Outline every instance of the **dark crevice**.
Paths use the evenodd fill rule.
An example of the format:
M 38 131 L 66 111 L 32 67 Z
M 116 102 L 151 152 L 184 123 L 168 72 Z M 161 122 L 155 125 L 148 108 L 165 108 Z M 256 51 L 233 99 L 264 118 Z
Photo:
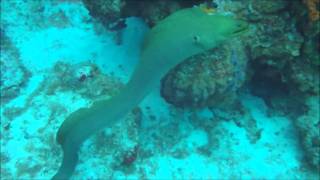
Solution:
M 250 92 L 254 95 L 260 97 L 265 101 L 266 105 L 274 111 L 280 112 L 292 117 L 297 117 L 304 113 L 307 109 L 303 103 L 303 99 L 295 90 L 291 85 L 283 80 L 283 75 L 285 67 L 282 69 L 278 69 L 275 67 L 269 65 L 257 63 L 251 63 L 250 67 L 253 71 L 250 79 L 248 85 Z

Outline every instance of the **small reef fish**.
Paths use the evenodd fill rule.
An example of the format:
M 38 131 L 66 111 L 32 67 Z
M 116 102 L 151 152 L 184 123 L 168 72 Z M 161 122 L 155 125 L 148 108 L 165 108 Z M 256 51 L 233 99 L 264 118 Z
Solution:
M 78 161 L 78 156 L 79 150 L 83 142 L 89 137 L 107 127 L 113 126 L 117 122 L 121 120 L 129 112 L 139 104 L 142 100 L 157 84 L 166 73 L 175 66 L 191 56 L 198 54 L 215 47 L 219 45 L 226 40 L 239 35 L 248 28 L 247 22 L 228 16 L 222 15 L 217 13 L 210 15 L 198 7 L 194 7 L 177 11 L 158 23 L 146 36 L 142 49 L 140 60 L 130 80 L 127 84 L 118 94 L 111 98 L 106 100 L 100 100 L 93 103 L 91 107 L 86 108 L 82 108 L 74 112 L 64 121 L 57 134 L 57 142 L 61 145 L 63 152 L 63 160 L 58 172 L 54 175 L 53 179 L 68 179 L 72 176 Z

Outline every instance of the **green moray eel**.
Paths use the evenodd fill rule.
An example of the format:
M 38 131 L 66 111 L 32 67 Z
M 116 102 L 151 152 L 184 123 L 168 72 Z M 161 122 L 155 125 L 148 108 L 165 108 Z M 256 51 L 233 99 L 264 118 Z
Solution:
M 101 100 L 94 103 L 88 108 L 82 108 L 74 112 L 64 121 L 57 134 L 57 141 L 62 146 L 63 152 L 63 160 L 58 172 L 54 175 L 53 179 L 69 179 L 72 175 L 75 169 L 78 159 L 78 152 L 83 142 L 90 136 L 104 129 L 113 125 L 124 117 L 131 110 L 138 105 L 141 100 L 154 88 L 161 79 L 169 70 L 189 57 L 215 47 L 224 41 L 240 34 L 246 30 L 248 26 L 246 22 L 231 17 L 216 13 L 210 14 L 198 7 L 194 7 L 177 11 L 158 23 L 146 36 L 140 56 L 140 60 L 131 78 L 125 87 L 115 96 L 107 100 Z

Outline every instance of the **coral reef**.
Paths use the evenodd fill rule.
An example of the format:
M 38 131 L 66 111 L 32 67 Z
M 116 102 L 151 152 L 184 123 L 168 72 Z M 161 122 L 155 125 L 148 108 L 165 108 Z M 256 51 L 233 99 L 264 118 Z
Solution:
M 291 66 L 292 66 L 289 73 L 291 82 L 297 89 L 300 93 L 314 95 L 319 95 L 320 89 L 320 83 L 319 70 L 318 68 L 314 68 L 314 65 L 309 63 L 303 63 L 304 59 L 301 58 L 293 62 Z
M 320 112 L 319 97 L 315 96 L 312 96 L 307 99 L 307 104 L 308 108 L 309 108 L 305 114 L 301 116 L 295 121 L 294 122 L 300 134 L 301 142 L 304 149 L 306 158 L 309 164 L 318 171 L 320 171 L 320 130 L 319 132 L 320 126 Z
M 159 21 L 163 19 L 167 16 L 173 12 L 178 10 L 182 8 L 178 1 L 176 0 L 166 0 L 158 1 L 160 0 L 151 1 L 127 0 L 126 0 L 128 5 L 124 8 L 124 15 L 127 16 L 133 15 L 135 16 L 142 17 L 148 25 L 152 27 L 153 26 Z
M 246 134 L 247 138 L 250 142 L 250 143 L 254 144 L 260 139 L 261 135 L 262 129 L 257 127 L 257 120 L 253 118 L 253 117 L 249 111 L 249 110 L 244 107 L 240 102 L 235 102 L 230 106 L 226 106 L 222 108 L 212 108 L 211 110 L 216 117 L 217 120 L 224 121 L 233 121 L 237 127 L 245 129 Z
M 126 2 L 122 0 L 93 0 L 95 1 L 89 0 L 82 0 L 84 4 L 89 11 L 91 16 L 97 19 L 107 26 L 106 27 L 110 28 L 112 24 L 119 20 L 121 17 L 121 11 L 124 6 L 125 6 Z
M 238 43 L 233 42 L 233 46 L 229 44 L 214 49 L 202 54 L 193 57 L 175 68 L 162 79 L 161 95 L 170 103 L 182 107 L 203 107 L 219 105 L 224 101 L 233 101 L 234 95 L 244 82 L 246 69 L 247 58 L 240 45 L 234 45 Z
M 275 0 L 277 1 L 271 0 L 263 0 L 255 1 L 249 0 L 250 6 L 253 9 L 251 10 L 256 10 L 258 14 L 265 14 L 263 15 L 274 14 L 279 13 L 279 12 L 284 10 L 288 5 L 289 4 L 287 0 Z
M 95 1 L 87 0 L 82 0 L 85 5 L 89 11 L 91 15 L 97 19 L 109 29 L 115 25 L 122 18 L 130 17 L 131 16 L 135 16 L 143 18 L 148 25 L 152 27 L 159 21 L 163 19 L 167 16 L 173 12 L 182 8 L 188 7 L 205 2 L 205 0 L 190 0 L 186 1 L 182 0 L 155 0 L 151 1 L 131 0 L 99 0 Z
M 64 63 L 59 61 L 53 68 L 53 72 L 47 77 L 45 81 L 49 81 L 52 82 L 41 87 L 46 89 L 46 94 L 53 94 L 57 91 L 61 91 L 72 90 L 86 98 L 94 99 L 103 95 L 108 94 L 112 97 L 123 85 L 120 80 L 116 78 L 109 75 L 105 75 L 101 73 L 101 72 L 95 64 L 88 62 L 73 65 Z
M 319 20 L 320 14 L 319 8 L 320 4 L 319 0 L 303 0 L 303 3 L 307 6 L 308 10 L 309 17 L 311 21 L 315 21 Z
M 30 73 L 22 64 L 20 61 L 20 55 L 18 50 L 13 44 L 10 39 L 6 36 L 4 31 L 1 30 L 1 42 L 0 46 L 1 50 L 0 59 L 0 78 L 1 76 L 0 85 L 0 92 L 1 103 L 5 103 L 8 102 L 14 98 L 17 97 L 21 89 L 22 88 L 26 85 L 31 74 Z
M 304 26 L 300 26 L 299 24 L 306 21 L 306 15 L 300 12 L 304 12 L 298 1 L 293 1 L 286 5 L 292 7 L 290 10 L 285 9 L 275 14 L 265 15 L 261 15 L 253 19 L 244 12 L 244 17 L 251 21 L 255 28 L 247 40 L 250 59 L 250 73 L 249 85 L 253 93 L 264 98 L 268 105 L 278 110 L 291 109 L 286 112 L 296 112 L 301 103 L 304 99 L 291 98 L 296 96 L 305 97 L 309 94 L 317 94 L 319 90 L 319 84 L 317 58 L 320 54 L 315 50 L 318 45 L 315 42 L 318 33 L 312 25 Z M 249 11 L 259 12 L 259 9 L 252 9 Z M 307 28 L 310 33 L 305 33 Z M 292 103 L 284 103 L 285 101 Z
M 294 148 L 302 148 L 306 162 L 317 175 L 320 170 L 320 124 L 319 99 L 320 87 L 319 0 L 229 0 L 216 0 L 219 10 L 245 19 L 251 23 L 247 37 L 241 39 L 242 43 L 235 41 L 192 58 L 174 69 L 162 79 L 161 93 L 167 102 L 181 108 L 172 108 L 166 113 L 154 110 L 153 114 L 146 113 L 142 115 L 139 108 L 132 112 L 122 121 L 115 126 L 99 133 L 86 142 L 81 154 L 81 160 L 86 166 L 79 166 L 79 173 L 74 178 L 94 179 L 101 176 L 110 179 L 145 179 L 157 177 L 155 173 L 172 166 L 170 172 L 175 179 L 184 179 L 188 176 L 193 179 L 212 179 L 212 177 L 204 177 L 198 172 L 192 177 L 189 164 L 199 164 L 200 170 L 213 172 L 217 168 L 218 177 L 234 179 L 249 178 L 259 178 L 260 173 L 252 170 L 252 165 L 263 158 L 268 170 L 281 171 L 275 172 L 277 179 L 318 179 L 311 176 L 307 178 L 302 175 L 310 170 L 300 161 L 300 151 Z M 5 19 L 1 22 L 0 87 L 1 95 L 1 166 L 1 177 L 5 179 L 29 179 L 50 177 L 58 167 L 61 151 L 55 140 L 54 134 L 65 117 L 71 112 L 82 107 L 88 107 L 92 101 L 113 96 L 124 85 L 113 75 L 105 75 L 92 63 L 69 64 L 62 62 L 57 63 L 52 70 L 33 75 L 21 64 L 18 49 L 2 30 L 10 26 L 10 32 L 23 27 L 27 30 L 39 32 L 47 28 L 76 28 L 80 26 L 90 29 L 92 23 L 85 10 L 86 19 L 78 18 L 78 7 L 85 5 L 91 15 L 111 30 L 119 30 L 124 27 L 123 18 L 130 16 L 139 16 L 152 26 L 172 12 L 185 7 L 190 7 L 207 0 L 61 0 L 57 1 L 6 1 L 0 5 L 11 6 L 20 14 L 11 23 Z M 249 89 L 253 94 L 263 98 L 268 107 L 268 119 L 258 112 L 252 113 L 238 102 L 239 92 Z M 39 86 L 27 94 L 24 92 L 26 83 Z M 25 96 L 25 103 L 15 104 L 18 94 Z M 27 33 L 23 30 L 17 40 L 23 42 Z M 206 115 L 197 115 L 199 109 L 209 110 Z M 68 2 L 81 4 L 70 8 L 65 6 Z M 262 111 L 267 110 L 258 103 L 253 105 Z M 292 142 L 300 137 L 301 147 Z M 280 114 L 289 120 L 272 118 Z M 295 128 L 288 132 L 291 119 Z M 146 112 L 151 111 L 154 106 L 148 107 Z M 194 154 L 201 155 L 199 159 L 194 158 Z M 209 168 L 201 168 L 202 162 Z M 16 17 L 14 13 L 5 16 Z M 141 122 L 145 127 L 139 129 Z M 204 157 L 204 161 L 195 161 Z M 230 167 L 237 170 L 230 172 Z M 184 110 L 190 107 L 195 110 Z M 21 6 L 24 2 L 29 6 Z M 144 118 L 149 121 L 140 122 Z M 295 137 L 295 129 L 299 136 Z
M 248 45 L 250 62 L 249 85 L 251 92 L 263 98 L 269 107 L 273 109 L 272 115 L 277 112 L 299 120 L 293 122 L 300 134 L 304 150 L 309 163 L 313 167 L 319 167 L 319 162 L 314 159 L 319 159 L 319 154 L 314 152 L 320 147 L 315 142 L 312 147 L 310 143 L 312 138 L 317 139 L 318 134 L 314 132 L 318 128 L 315 121 L 312 124 L 313 118 L 311 115 L 306 115 L 306 112 L 315 112 L 312 106 L 318 107 L 318 101 L 310 105 L 309 98 L 319 100 L 319 90 L 320 85 L 319 80 L 319 73 L 320 68 L 319 64 L 319 20 L 311 21 L 308 20 L 308 9 L 303 5 L 301 1 L 287 1 L 287 7 L 276 13 L 266 14 L 262 13 L 253 18 L 246 13 L 242 13 L 244 17 L 251 21 L 255 28 L 252 34 L 248 36 Z M 250 11 L 259 14 L 262 10 L 252 8 Z M 308 127 L 312 132 L 305 132 Z
M 315 99 L 319 99 L 320 84 L 319 81 L 319 33 L 319 21 L 314 18 L 309 22 L 307 10 L 300 1 L 272 0 L 255 1 L 251 0 L 240 4 L 236 2 L 223 3 L 223 8 L 230 10 L 239 16 L 251 22 L 251 29 L 248 33 L 248 36 L 242 39 L 245 44 L 245 52 L 247 53 L 249 61 L 249 70 L 246 77 L 247 77 L 249 88 L 254 94 L 264 98 L 265 102 L 275 111 L 270 113 L 281 113 L 289 116 L 293 118 L 306 119 L 311 116 L 306 117 L 302 116 L 305 110 L 311 109 L 306 100 L 311 96 Z M 186 62 L 180 65 L 169 73 L 162 81 L 162 96 L 170 103 L 182 107 L 203 107 L 207 106 L 220 107 L 229 107 L 236 102 L 233 95 L 244 81 L 231 81 L 236 88 L 232 93 L 226 90 L 228 79 L 233 79 L 240 76 L 234 76 L 236 68 L 229 62 L 225 60 L 213 61 L 209 61 L 210 57 L 219 56 L 219 51 L 216 49 Z M 313 166 L 319 166 L 313 161 L 319 157 L 316 153 L 308 153 L 311 149 L 305 145 L 305 151 L 308 155 L 308 159 L 314 159 L 309 163 Z M 308 144 L 308 138 L 301 138 L 302 144 Z M 297 126 L 299 132 L 304 132 L 304 129 L 300 130 L 301 126 Z M 223 71 L 219 71 L 219 62 L 222 67 Z M 224 51 L 229 52 L 233 49 L 229 48 Z M 222 76 L 217 75 L 218 72 L 224 75 Z M 240 56 L 239 60 L 245 59 Z M 246 69 L 242 67 L 243 73 Z M 224 55 L 226 60 L 228 56 Z M 316 144 L 316 148 L 320 147 Z
M 240 87 L 247 81 L 249 90 L 255 95 L 262 97 L 273 111 L 269 111 L 269 115 L 281 114 L 290 116 L 294 119 L 309 119 L 304 113 L 311 111 L 311 106 L 307 103 L 309 98 L 319 99 L 320 83 L 319 77 L 320 62 L 318 41 L 320 36 L 319 23 L 319 0 L 301 0 L 297 1 L 277 0 L 249 0 L 244 2 L 232 1 L 225 2 L 215 1 L 218 5 L 219 10 L 232 12 L 239 17 L 245 19 L 251 23 L 251 28 L 247 36 L 242 39 L 245 44 L 243 49 L 235 51 L 230 47 L 226 46 L 218 48 L 196 57 L 190 59 L 177 67 L 164 77 L 162 81 L 161 93 L 167 102 L 179 107 L 206 107 L 223 108 L 237 105 L 236 94 Z M 176 0 L 172 1 L 156 1 L 148 2 L 126 1 L 121 13 L 123 17 L 131 15 L 142 17 L 151 26 L 171 12 L 177 9 L 202 3 L 204 2 L 184 1 Z M 308 144 L 308 139 L 303 135 L 306 128 L 297 124 L 298 131 L 302 133 L 301 144 Z M 309 153 L 309 146 L 304 145 L 309 160 L 317 157 L 316 153 Z M 231 61 L 233 52 L 238 57 L 236 65 Z M 317 166 L 314 161 L 310 161 L 313 166 Z M 246 64 L 248 60 L 248 71 L 246 71 Z M 135 12 L 137 8 L 139 12 Z

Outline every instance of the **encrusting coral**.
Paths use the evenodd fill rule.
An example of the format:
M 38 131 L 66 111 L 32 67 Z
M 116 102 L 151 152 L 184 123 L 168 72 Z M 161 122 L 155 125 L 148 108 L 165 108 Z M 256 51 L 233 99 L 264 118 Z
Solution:
M 320 1 L 318 0 L 303 0 L 303 3 L 307 6 L 309 17 L 311 21 L 315 21 L 319 20 L 320 14 L 319 8 L 320 4 Z

